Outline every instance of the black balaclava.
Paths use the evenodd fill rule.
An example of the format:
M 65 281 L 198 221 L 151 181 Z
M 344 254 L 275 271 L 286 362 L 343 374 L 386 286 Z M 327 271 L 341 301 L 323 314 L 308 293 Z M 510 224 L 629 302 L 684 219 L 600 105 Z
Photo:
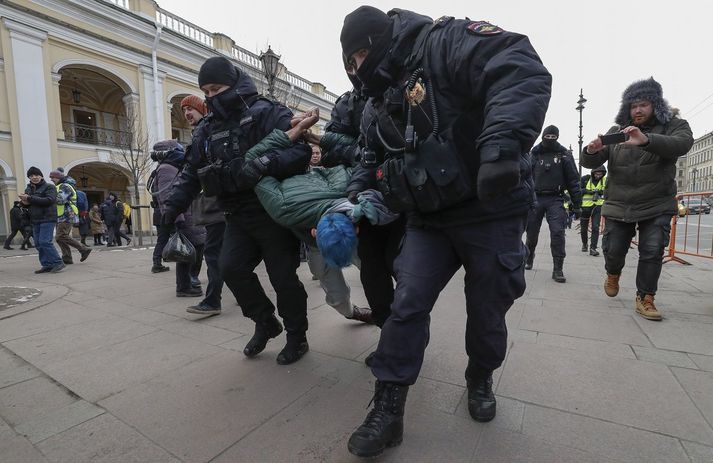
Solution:
M 209 84 L 220 84 L 229 86 L 230 88 L 212 97 L 206 97 L 205 101 L 208 108 L 215 116 L 222 119 L 226 119 L 235 108 L 245 104 L 237 89 L 240 72 L 227 58 L 221 57 L 211 57 L 201 67 L 198 78 L 200 87 Z
M 559 130 L 555 125 L 551 125 L 546 127 L 543 133 L 543 137 L 542 144 L 545 148 L 552 148 L 556 146 L 558 142 L 557 141 L 559 134 Z M 543 138 L 547 135 L 556 135 L 557 139 L 549 139 Z
M 385 12 L 370 6 L 361 6 L 345 17 L 340 39 L 344 59 L 347 63 L 353 54 L 362 49 L 368 49 L 369 53 L 356 74 L 359 80 L 363 84 L 362 93 L 368 96 L 379 96 L 390 86 L 392 79 L 382 63 L 387 56 L 392 35 L 393 27 L 393 22 Z M 350 75 L 350 80 L 354 81 Z

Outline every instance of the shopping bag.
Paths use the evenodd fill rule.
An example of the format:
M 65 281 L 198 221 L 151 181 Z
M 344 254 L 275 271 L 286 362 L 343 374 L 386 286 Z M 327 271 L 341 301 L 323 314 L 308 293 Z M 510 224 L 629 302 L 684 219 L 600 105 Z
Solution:
M 165 262 L 179 262 L 192 263 L 195 259 L 196 251 L 192 243 L 179 231 L 177 231 L 170 236 L 168 241 L 162 252 L 162 257 Z

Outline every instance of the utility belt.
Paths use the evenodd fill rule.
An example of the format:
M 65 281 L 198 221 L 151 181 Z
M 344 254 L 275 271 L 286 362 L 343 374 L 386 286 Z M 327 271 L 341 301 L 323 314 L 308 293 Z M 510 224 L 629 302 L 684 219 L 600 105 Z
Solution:
M 536 195 L 539 196 L 562 196 L 563 192 L 563 188 L 556 188 L 558 189 L 542 190 L 535 190 Z

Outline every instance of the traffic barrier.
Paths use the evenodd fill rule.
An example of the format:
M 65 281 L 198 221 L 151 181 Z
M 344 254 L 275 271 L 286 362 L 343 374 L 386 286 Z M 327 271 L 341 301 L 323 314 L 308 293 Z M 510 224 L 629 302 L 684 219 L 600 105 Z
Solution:
M 710 214 L 711 206 L 705 199 L 713 198 L 713 191 L 680 194 L 676 197 L 679 204 L 679 213 L 672 218 L 670 241 L 667 254 L 663 263 L 676 262 L 686 265 L 691 264 L 677 255 L 683 255 L 713 259 L 713 219 L 708 220 L 703 217 Z M 692 219 L 692 215 L 697 216 Z

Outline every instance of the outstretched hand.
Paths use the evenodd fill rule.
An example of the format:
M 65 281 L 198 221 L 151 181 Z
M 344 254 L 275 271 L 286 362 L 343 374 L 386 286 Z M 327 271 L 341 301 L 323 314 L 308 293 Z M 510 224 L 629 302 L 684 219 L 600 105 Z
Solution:
M 604 148 L 604 146 L 600 138 L 602 134 L 599 134 L 598 137 L 593 140 L 588 144 L 586 148 L 586 152 L 589 154 L 594 154 L 600 151 Z
M 305 134 L 319 119 L 319 108 L 316 107 L 303 114 L 293 117 L 291 121 L 292 128 L 287 131 L 286 133 L 289 139 L 293 142 L 297 140 Z

